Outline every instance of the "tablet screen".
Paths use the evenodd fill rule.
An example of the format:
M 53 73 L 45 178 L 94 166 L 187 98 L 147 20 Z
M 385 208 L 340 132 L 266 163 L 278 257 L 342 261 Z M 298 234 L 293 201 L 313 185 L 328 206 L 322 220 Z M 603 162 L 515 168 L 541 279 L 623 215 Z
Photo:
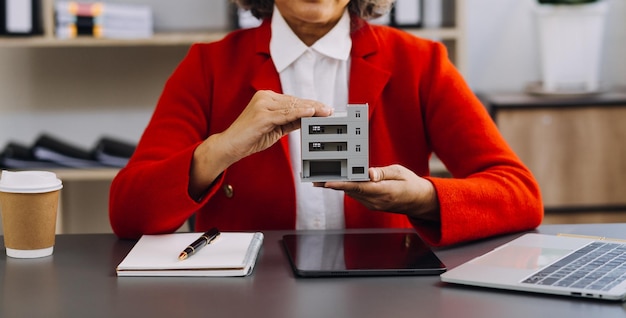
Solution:
M 354 233 L 345 233 L 341 234 L 320 232 L 321 233 L 292 234 L 283 236 L 283 243 L 292 266 L 296 275 L 304 277 L 353 276 L 425 275 L 438 275 L 446 270 L 445 266 L 415 232 L 406 233 L 398 232 Z

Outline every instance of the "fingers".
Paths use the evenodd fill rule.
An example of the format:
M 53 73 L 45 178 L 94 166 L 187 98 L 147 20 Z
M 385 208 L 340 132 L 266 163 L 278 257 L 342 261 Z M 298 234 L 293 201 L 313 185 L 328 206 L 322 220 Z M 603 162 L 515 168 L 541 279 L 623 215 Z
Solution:
M 281 114 L 283 116 L 276 116 L 277 121 L 276 124 L 281 125 L 292 122 L 304 117 L 309 117 L 318 116 L 323 117 L 330 116 L 333 112 L 332 108 L 324 104 L 317 101 L 307 99 L 303 99 L 288 95 L 280 94 L 270 91 L 260 91 L 254 96 L 266 100 L 266 108 L 267 110 Z
M 375 186 L 371 183 L 375 183 L 388 180 L 402 180 L 406 179 L 405 171 L 409 170 L 400 165 L 389 165 L 391 166 L 379 167 L 370 167 L 368 171 L 369 172 L 370 182 L 364 182 L 337 181 L 321 183 L 314 183 L 314 186 L 330 188 L 337 190 L 342 190 L 348 192 L 359 193 L 366 192 L 364 187 L 368 187 L 370 188 Z
M 342 191 L 353 194 L 365 193 L 363 186 L 367 184 L 367 182 L 359 181 L 353 182 L 355 181 L 329 181 L 327 182 L 313 182 L 313 187 L 325 188 Z
M 223 132 L 219 134 L 224 137 L 219 139 L 225 152 L 235 161 L 252 154 L 268 148 L 288 133 L 300 128 L 300 119 L 304 117 L 319 116 L 327 116 L 332 114 L 332 109 L 322 103 L 316 101 L 297 98 L 293 96 L 280 94 L 267 90 L 256 92 L 246 107 L 233 123 Z

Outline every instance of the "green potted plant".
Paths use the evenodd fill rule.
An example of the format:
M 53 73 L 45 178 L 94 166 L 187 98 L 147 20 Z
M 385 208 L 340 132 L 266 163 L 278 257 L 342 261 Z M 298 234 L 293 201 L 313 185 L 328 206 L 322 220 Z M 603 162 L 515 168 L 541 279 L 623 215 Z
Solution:
M 539 33 L 540 55 L 542 74 L 541 91 L 548 93 L 568 94 L 573 93 L 593 93 L 601 90 L 600 72 L 605 21 L 608 10 L 608 2 L 603 0 L 537 0 L 536 13 L 537 28 Z

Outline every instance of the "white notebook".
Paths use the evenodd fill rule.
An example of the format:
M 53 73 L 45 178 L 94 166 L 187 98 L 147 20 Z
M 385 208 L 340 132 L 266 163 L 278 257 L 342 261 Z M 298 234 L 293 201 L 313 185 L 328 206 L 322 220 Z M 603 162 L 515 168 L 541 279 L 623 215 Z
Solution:
M 185 260 L 179 260 L 178 256 L 187 246 L 198 238 L 203 233 L 179 233 L 159 235 L 144 235 L 140 239 L 116 269 L 118 276 L 246 276 L 252 273 L 264 237 L 261 232 L 222 232 L 216 239 Z

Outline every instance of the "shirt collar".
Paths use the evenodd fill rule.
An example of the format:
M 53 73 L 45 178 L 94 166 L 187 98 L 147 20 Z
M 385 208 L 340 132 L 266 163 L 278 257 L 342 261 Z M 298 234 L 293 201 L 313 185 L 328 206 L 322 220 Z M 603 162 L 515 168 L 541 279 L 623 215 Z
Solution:
M 281 72 L 302 55 L 308 48 L 295 34 L 288 25 L 276 7 L 274 7 L 274 14 L 272 15 L 271 26 L 270 54 L 278 72 Z M 313 50 L 328 57 L 344 61 L 348 60 L 352 44 L 350 34 L 350 17 L 346 9 L 339 22 L 330 31 L 311 46 Z

